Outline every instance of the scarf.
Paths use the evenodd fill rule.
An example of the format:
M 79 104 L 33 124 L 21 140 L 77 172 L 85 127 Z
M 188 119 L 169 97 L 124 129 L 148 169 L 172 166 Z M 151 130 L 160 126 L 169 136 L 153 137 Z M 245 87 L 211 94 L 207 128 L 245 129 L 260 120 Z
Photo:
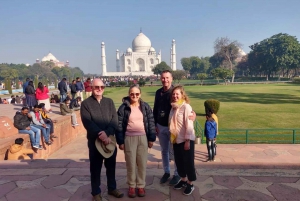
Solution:
M 170 134 L 170 139 L 171 143 L 175 144 L 174 143 L 176 142 L 176 138 L 178 134 L 177 131 L 177 120 L 178 112 L 181 107 L 185 102 L 184 100 L 179 100 L 179 101 L 171 103 L 172 109 L 174 112 L 170 120 L 169 131 L 170 129 L 171 136 Z

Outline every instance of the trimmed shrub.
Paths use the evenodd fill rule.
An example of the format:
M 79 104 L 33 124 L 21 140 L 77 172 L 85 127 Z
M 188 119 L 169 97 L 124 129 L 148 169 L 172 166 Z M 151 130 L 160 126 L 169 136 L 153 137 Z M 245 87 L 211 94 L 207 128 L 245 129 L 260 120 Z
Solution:
M 110 86 L 113 87 L 117 86 L 116 85 L 116 82 L 110 82 Z
M 293 83 L 295 83 L 300 84 L 300 77 L 294 77 L 293 79 Z
M 119 85 L 123 87 L 127 85 L 127 82 L 125 81 L 119 81 L 118 84 Z
M 205 101 L 204 104 L 205 109 L 205 113 L 207 113 L 208 110 L 212 108 L 213 109 L 215 114 L 217 114 L 218 111 L 220 107 L 220 101 L 213 99 L 209 99 Z
M 146 83 L 144 79 L 142 77 L 141 80 L 140 78 L 138 82 L 139 86 L 143 87 L 144 85 L 145 87 L 145 83 Z

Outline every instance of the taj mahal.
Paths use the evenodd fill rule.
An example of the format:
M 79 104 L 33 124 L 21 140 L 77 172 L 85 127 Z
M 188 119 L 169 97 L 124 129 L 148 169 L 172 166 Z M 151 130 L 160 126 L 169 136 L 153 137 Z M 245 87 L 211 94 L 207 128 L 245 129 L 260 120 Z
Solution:
M 141 31 L 134 39 L 132 42 L 132 48 L 128 47 L 125 53 L 120 54 L 118 48 L 116 51 L 116 72 L 107 72 L 106 62 L 105 45 L 104 41 L 101 44 L 101 56 L 102 76 L 131 76 L 135 75 L 140 76 L 148 76 L 153 75 L 152 69 L 158 64 L 161 63 L 161 50 L 157 53 L 153 46 L 152 48 L 150 39 Z M 172 70 L 176 70 L 176 56 L 175 41 L 173 38 L 170 53 L 170 66 Z

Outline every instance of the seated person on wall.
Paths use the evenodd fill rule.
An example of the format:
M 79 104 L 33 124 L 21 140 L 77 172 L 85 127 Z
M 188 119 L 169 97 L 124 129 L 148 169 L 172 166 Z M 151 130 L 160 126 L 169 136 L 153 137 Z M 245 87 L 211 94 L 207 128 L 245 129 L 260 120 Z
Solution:
M 56 123 L 56 120 L 52 120 L 47 114 L 47 112 L 45 108 L 45 104 L 44 103 L 40 103 L 38 106 L 40 114 L 41 114 L 41 116 L 45 123 L 50 125 L 50 138 L 52 142 L 53 140 L 53 138 L 57 138 L 56 134 L 55 136 L 54 133 L 54 127 L 53 123 Z
M 9 104 L 7 100 L 8 99 L 3 99 L 3 104 Z
M 37 128 L 40 129 L 44 137 L 45 142 L 47 145 L 51 145 L 52 143 L 52 141 L 50 139 L 50 124 L 46 124 L 42 118 L 40 113 L 39 110 L 38 105 L 34 105 L 34 109 L 29 114 L 31 118 L 32 122 L 32 126 Z
M 22 101 L 22 99 L 21 99 L 22 97 L 19 97 L 17 94 L 16 96 L 16 104 L 22 104 L 21 100 Z
M 38 149 L 42 149 L 42 147 L 40 144 L 40 142 L 41 130 L 30 125 L 31 123 L 31 119 L 28 115 L 29 109 L 28 107 L 23 107 L 21 111 L 22 112 L 16 112 L 16 114 L 14 117 L 14 127 L 15 127 L 19 130 L 19 134 L 29 134 L 32 147 L 36 150 Z
M 80 110 L 81 101 L 81 97 L 79 96 L 75 98 L 76 99 L 71 100 L 69 107 L 69 108 L 74 110 L 75 111 Z
M 8 153 L 8 160 L 28 160 L 32 159 L 28 156 L 28 154 L 32 154 L 35 152 L 31 149 L 28 149 L 24 147 L 23 148 L 23 143 L 24 139 L 22 138 L 18 138 L 15 140 L 15 144 L 11 145 L 11 146 Z
M 60 108 L 61 114 L 62 115 L 66 116 L 65 115 L 71 116 L 71 122 L 73 127 L 76 126 L 80 125 L 77 122 L 77 118 L 75 112 L 74 114 L 72 109 L 69 109 L 70 101 L 70 100 L 71 99 L 67 98 L 63 101 L 64 102 L 60 104 Z
M 12 95 L 11 98 L 10 104 L 15 104 L 16 103 L 16 99 L 14 95 Z

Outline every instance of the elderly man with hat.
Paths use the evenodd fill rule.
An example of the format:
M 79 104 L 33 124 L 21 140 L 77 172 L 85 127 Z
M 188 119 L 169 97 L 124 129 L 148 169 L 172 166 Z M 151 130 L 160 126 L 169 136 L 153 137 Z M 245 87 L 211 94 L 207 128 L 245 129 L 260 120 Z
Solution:
M 82 122 L 84 126 L 87 131 L 87 135 L 88 143 L 90 164 L 91 184 L 92 191 L 93 201 L 102 201 L 100 185 L 100 177 L 103 160 L 106 170 L 108 194 L 120 198 L 125 195 L 116 188 L 115 172 L 116 166 L 116 158 L 117 152 L 115 139 L 114 135 L 117 128 L 117 123 L 118 119 L 114 103 L 110 98 L 103 97 L 105 86 L 101 80 L 97 78 L 93 80 L 92 85 L 92 95 L 82 102 L 81 106 L 80 111 Z

